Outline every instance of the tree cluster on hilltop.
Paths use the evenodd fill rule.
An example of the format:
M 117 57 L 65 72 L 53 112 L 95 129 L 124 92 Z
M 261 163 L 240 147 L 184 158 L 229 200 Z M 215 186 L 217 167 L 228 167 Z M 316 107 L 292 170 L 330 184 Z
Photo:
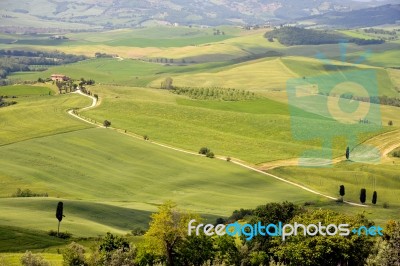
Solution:
M 269 32 L 265 33 L 264 37 L 271 41 L 274 39 L 278 39 L 281 44 L 289 46 L 298 45 L 310 45 L 333 44 L 338 43 L 342 41 L 347 39 L 347 41 L 353 43 L 360 45 L 379 44 L 386 42 L 380 39 L 369 39 L 369 40 L 357 38 L 353 38 L 349 39 L 345 36 L 339 34 L 333 33 L 327 31 L 307 29 L 304 28 L 287 26 L 288 27 L 282 27 Z

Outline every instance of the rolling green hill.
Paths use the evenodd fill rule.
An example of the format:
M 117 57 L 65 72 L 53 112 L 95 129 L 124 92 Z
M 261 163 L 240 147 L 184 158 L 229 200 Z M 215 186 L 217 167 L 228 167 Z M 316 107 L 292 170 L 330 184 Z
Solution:
M 191 156 L 154 145 L 145 141 L 122 135 L 110 129 L 89 129 L 29 140 L 1 147 L 1 158 L 0 163 L 2 184 L 0 191 L 1 197 L 8 197 L 19 188 L 23 189 L 28 188 L 35 192 L 47 192 L 50 198 L 8 198 L 0 199 L 0 224 L 43 230 L 55 229 L 56 223 L 54 212 L 57 201 L 63 200 L 65 204 L 64 209 L 66 217 L 62 224 L 62 228 L 76 235 L 92 236 L 110 231 L 123 233 L 139 225 L 145 227 L 149 216 L 148 211 L 155 211 L 155 206 L 169 199 L 178 202 L 181 206 L 203 214 L 225 216 L 238 207 L 250 207 L 271 200 L 288 200 L 299 202 L 310 200 L 318 201 L 319 197 L 305 191 L 299 191 L 294 187 L 223 161 L 197 156 Z M 26 224 L 26 218 L 33 222 Z

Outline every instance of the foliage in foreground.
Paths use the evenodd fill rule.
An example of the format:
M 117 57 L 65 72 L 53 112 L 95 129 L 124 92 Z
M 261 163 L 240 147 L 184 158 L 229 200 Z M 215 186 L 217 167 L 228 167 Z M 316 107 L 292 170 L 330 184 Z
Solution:
M 302 265 L 308 266 L 327 265 L 385 266 L 400 265 L 400 222 L 389 221 L 386 226 L 383 237 L 373 237 L 362 235 L 352 234 L 345 236 L 334 235 L 330 236 L 305 236 L 300 233 L 296 236 L 291 236 L 284 241 L 279 237 L 256 236 L 247 242 L 244 236 L 234 237 L 226 235 L 222 236 L 208 236 L 203 233 L 188 235 L 188 222 L 193 219 L 200 223 L 202 219 L 197 215 L 178 208 L 176 204 L 169 201 L 160 206 L 158 212 L 153 214 L 149 229 L 144 236 L 143 240 L 134 246 L 125 238 L 108 233 L 89 253 L 83 246 L 73 242 L 63 251 L 64 265 L 85 265 L 89 266 L 106 265 L 116 266 L 121 265 L 131 266 L 140 265 L 186 265 L 191 266 L 214 265 L 235 265 L 250 266 L 271 265 L 275 266 Z M 250 210 L 235 211 L 228 221 L 232 223 L 240 219 L 240 223 L 256 223 L 269 224 L 286 223 L 317 224 L 321 221 L 322 225 L 347 223 L 351 227 L 370 226 L 374 224 L 361 215 L 349 216 L 327 210 L 309 210 L 288 202 L 281 203 L 269 203 Z M 26 265 L 48 265 L 41 257 L 27 252 L 24 256 L 24 261 L 37 261 L 44 264 L 22 264 Z M 218 218 L 219 223 L 225 221 Z

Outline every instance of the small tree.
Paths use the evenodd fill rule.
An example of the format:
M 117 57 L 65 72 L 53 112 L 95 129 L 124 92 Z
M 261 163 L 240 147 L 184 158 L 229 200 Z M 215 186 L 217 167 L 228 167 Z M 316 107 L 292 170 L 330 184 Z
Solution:
M 377 202 L 377 192 L 375 191 L 374 190 L 372 200 L 372 204 L 374 204 L 374 206 Z
M 345 194 L 345 189 L 344 185 L 340 185 L 340 189 L 339 194 L 340 192 L 341 199 L 343 202 L 343 198 Z
M 167 77 L 161 84 L 161 89 L 168 89 L 168 90 L 173 88 L 173 79 L 169 77 Z
M 111 126 L 111 122 L 107 120 L 106 119 L 103 123 L 103 125 L 106 129 L 107 128 Z
M 202 147 L 199 151 L 199 154 L 206 155 L 210 152 L 210 149 L 206 147 Z
M 148 135 L 145 135 L 144 134 L 143 139 L 147 141 L 148 139 L 149 141 L 149 139 Z
M 388 123 L 389 126 L 393 126 L 393 121 L 391 119 Z
M 60 224 L 63 218 L 64 217 L 66 217 L 63 214 L 63 202 L 59 202 L 57 206 L 56 214 L 56 218 L 57 218 L 59 222 L 58 223 L 57 238 L 59 235 Z
M 346 159 L 349 160 L 350 156 L 350 149 L 348 146 L 346 149 Z
M 363 204 L 365 204 L 366 200 L 366 189 L 364 188 L 362 188 L 360 192 L 360 202 Z

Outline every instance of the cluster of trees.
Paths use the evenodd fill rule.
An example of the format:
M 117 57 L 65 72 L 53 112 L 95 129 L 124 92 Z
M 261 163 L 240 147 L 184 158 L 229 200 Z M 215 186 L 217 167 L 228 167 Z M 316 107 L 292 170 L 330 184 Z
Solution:
M 369 29 L 364 29 L 364 32 L 367 33 L 379 34 L 392 35 L 396 35 L 396 31 L 394 30 L 391 31 L 382 29 L 372 28 L 367 28 Z
M 193 99 L 204 100 L 213 100 L 234 101 L 249 100 L 256 99 L 257 97 L 254 92 L 244 91 L 246 90 L 235 89 L 227 88 L 229 89 L 219 88 L 199 88 L 181 87 L 173 88 L 172 92 L 179 95 L 185 95 Z
M 352 94 L 346 93 L 348 94 L 336 95 L 329 95 L 331 96 L 340 97 L 345 99 L 349 99 L 364 102 L 368 102 L 376 104 L 387 105 L 391 106 L 400 107 L 400 99 L 398 98 L 394 98 L 386 96 L 378 96 L 362 97 L 356 96 Z M 324 93 L 320 93 L 323 95 L 328 95 L 330 94 Z
M 215 28 L 213 30 L 213 35 L 225 35 L 225 32 Z
M 199 154 L 204 155 L 209 158 L 214 158 L 215 156 L 215 155 L 210 149 L 206 147 L 202 147 L 199 151 Z
M 168 63 L 172 64 L 174 63 L 174 59 L 170 58 L 171 59 L 165 58 L 156 58 L 154 59 L 149 59 L 150 62 L 153 62 L 154 61 L 158 63 L 163 63 L 167 64 Z
M 96 52 L 95 55 L 96 58 L 112 58 L 115 56 L 113 55 L 105 53 L 97 52 Z
M 93 85 L 95 84 L 95 80 L 91 79 L 86 80 L 83 78 L 81 78 L 78 84 L 76 84 L 74 79 L 70 79 L 67 81 L 56 81 L 55 83 L 59 90 L 59 92 L 61 95 L 64 91 L 65 93 L 72 92 L 78 89 L 77 88 L 79 83 L 79 87 L 83 93 L 85 93 L 89 95 L 93 94 L 84 86 L 89 85 Z M 38 82 L 44 82 L 48 80 L 46 79 L 47 80 L 40 78 L 39 77 Z
M 4 50 L 0 50 L 0 79 L 5 79 L 10 73 L 22 71 L 43 70 L 47 69 L 46 65 L 47 66 L 68 64 L 87 59 L 87 57 L 63 53 L 58 51 L 50 52 L 37 52 L 33 51 L 13 50 L 6 50 L 2 49 Z M 38 65 L 42 66 L 39 68 L 32 66 L 38 66 Z
M 172 202 L 166 202 L 160 206 L 157 213 L 152 214 L 149 228 L 141 241 L 135 245 L 130 244 L 126 238 L 109 233 L 97 243 L 87 257 L 87 248 L 73 242 L 62 251 L 64 261 L 64 265 L 106 265 L 115 266 L 124 265 L 128 266 L 143 265 L 165 265 L 169 266 L 180 265 L 194 266 L 209 265 L 241 265 L 246 266 L 275 265 L 305 265 L 309 266 L 368 265 L 392 266 L 400 264 L 400 222 L 389 221 L 385 228 L 383 237 L 378 236 L 374 237 L 364 235 L 352 234 L 348 236 L 326 235 L 305 236 L 301 233 L 283 240 L 279 237 L 264 236 L 258 235 L 247 241 L 244 236 L 233 237 L 228 235 L 220 236 L 208 236 L 203 233 L 188 235 L 188 223 L 194 218 L 199 224 L 203 220 L 197 215 L 179 208 Z M 228 220 L 229 223 L 239 221 L 254 224 L 290 224 L 298 223 L 306 225 L 311 224 L 349 224 L 349 228 L 369 227 L 374 224 L 362 215 L 350 216 L 327 210 L 308 210 L 303 207 L 287 202 L 281 203 L 269 203 L 250 210 L 235 211 Z M 48 265 L 40 256 L 27 252 L 21 259 L 22 265 Z M 217 223 L 227 223 L 221 217 Z M 37 260 L 39 264 L 27 264 Z M 269 232 L 273 233 L 275 229 L 271 228 Z
M 22 190 L 19 188 L 18 188 L 15 193 L 14 193 L 10 196 L 15 197 L 48 197 L 48 193 L 35 193 L 29 189 L 26 189 Z
M 338 43 L 345 37 L 338 34 L 330 33 L 326 31 L 308 29 L 297 27 L 291 27 L 282 27 L 269 32 L 265 33 L 264 37 L 271 41 L 275 38 L 281 43 L 288 46 L 297 45 L 309 45 L 332 44 Z M 347 41 L 360 45 L 379 44 L 386 42 L 381 39 L 371 39 L 369 40 L 357 38 L 353 38 Z
M 7 96 L 0 96 L 0 107 L 5 107 L 16 104 L 18 102 L 14 101 L 6 101 L 2 100 L 9 97 Z M 15 98 L 15 97 L 16 96 L 12 97 Z
M 398 151 L 394 151 L 392 154 L 394 158 L 395 157 L 400 158 L 400 150 L 396 150 Z
M 367 39 L 355 38 L 351 38 L 353 39 L 349 39 L 350 44 L 351 43 L 354 43 L 358 45 L 365 45 L 380 44 L 385 43 L 385 40 L 381 39 Z
M 360 202 L 363 204 L 365 204 L 367 197 L 367 193 L 365 188 L 362 188 L 360 191 Z M 344 185 L 340 185 L 339 189 L 339 193 L 341 197 L 340 201 L 343 202 L 343 198 L 345 195 L 345 187 Z M 377 202 L 377 193 L 375 190 L 373 193 L 372 200 L 372 204 L 374 204 L 374 206 Z

